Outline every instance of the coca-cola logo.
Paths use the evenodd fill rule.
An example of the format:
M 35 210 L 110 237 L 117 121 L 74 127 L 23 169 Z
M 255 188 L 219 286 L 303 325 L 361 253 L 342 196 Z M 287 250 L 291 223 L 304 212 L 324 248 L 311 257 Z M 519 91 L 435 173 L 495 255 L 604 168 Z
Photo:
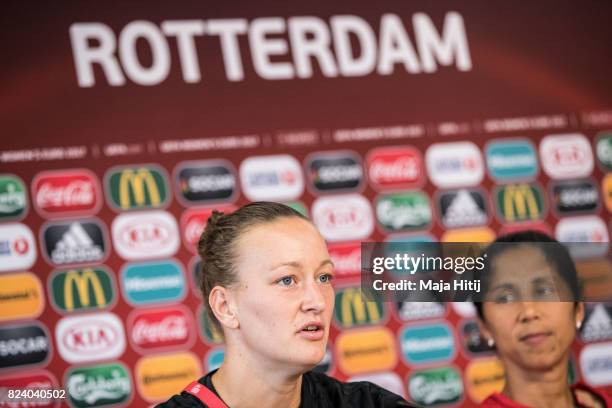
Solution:
M 172 308 L 138 311 L 130 318 L 131 324 L 131 341 L 135 349 L 143 351 L 147 351 L 155 349 L 164 349 L 178 347 L 184 348 L 192 339 L 193 325 L 193 320 L 190 316 L 189 311 L 182 307 L 178 306 Z
M 375 149 L 369 153 L 367 160 L 369 179 L 375 187 L 381 189 L 407 187 L 413 186 L 422 182 L 423 172 L 423 167 L 421 155 L 416 149 L 410 148 L 392 148 L 386 147 Z
M 180 223 L 183 234 L 183 239 L 186 247 L 194 253 L 197 253 L 197 245 L 208 220 L 212 214 L 213 209 L 201 209 L 195 208 L 185 211 L 182 216 Z M 231 206 L 222 208 L 216 207 L 217 210 L 226 214 L 234 211 L 236 207 Z
M 99 183 L 93 174 L 85 170 L 75 170 L 44 172 L 38 175 L 33 182 L 33 195 L 36 209 L 44 216 L 51 217 L 59 215 L 76 214 L 80 215 L 96 213 L 99 209 L 101 204 Z
M 6 392 L 11 389 L 16 389 L 25 390 L 30 389 L 35 390 L 48 390 L 59 387 L 57 381 L 50 373 L 44 371 L 22 374 L 15 373 L 11 376 L 6 376 L 0 379 L 0 389 L 4 394 L 0 394 L 0 401 L 5 404 L 3 407 L 15 408 L 22 407 L 56 407 L 60 403 L 50 398 L 43 397 L 30 399 L 28 401 L 16 399 L 9 401 L 6 397 Z
M 334 281 L 356 278 L 360 277 L 361 265 L 361 247 L 359 242 L 352 242 L 354 243 L 340 244 L 336 244 L 329 247 L 329 251 L 330 257 L 334 265 L 335 276 Z

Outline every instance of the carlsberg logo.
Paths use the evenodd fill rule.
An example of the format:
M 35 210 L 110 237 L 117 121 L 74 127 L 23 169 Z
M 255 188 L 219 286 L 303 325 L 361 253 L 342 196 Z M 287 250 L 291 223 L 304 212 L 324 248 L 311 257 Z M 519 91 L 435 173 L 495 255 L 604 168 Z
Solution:
M 124 367 L 117 364 L 107 365 L 83 368 L 75 370 L 71 373 L 67 382 L 67 386 L 70 398 L 73 404 L 77 407 L 84 407 L 97 406 L 120 403 L 127 400 L 131 392 L 131 385 L 129 377 Z
M 409 381 L 409 388 L 410 394 L 417 403 L 428 406 L 434 404 L 438 404 L 455 402 L 459 400 L 463 392 L 463 387 L 460 376 L 455 370 L 449 367 L 433 369 L 414 374 Z

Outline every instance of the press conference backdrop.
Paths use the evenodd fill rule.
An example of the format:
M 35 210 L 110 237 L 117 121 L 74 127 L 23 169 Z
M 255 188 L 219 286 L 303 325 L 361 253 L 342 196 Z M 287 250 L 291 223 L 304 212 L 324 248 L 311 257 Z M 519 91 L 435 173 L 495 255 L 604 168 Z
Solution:
M 470 406 L 503 385 L 503 373 L 494 353 L 481 341 L 470 304 L 414 303 L 361 303 L 359 289 L 360 241 L 406 240 L 489 241 L 501 233 L 530 228 L 546 231 L 562 241 L 608 242 L 612 204 L 612 156 L 611 5 L 588 1 L 492 2 L 389 1 L 336 4 L 317 0 L 298 4 L 266 2 L 220 4 L 206 1 L 171 3 L 64 2 L 59 4 L 4 3 L 0 98 L 0 385 L 7 388 L 42 387 L 67 389 L 66 397 L 47 406 L 153 405 L 222 362 L 223 348 L 204 316 L 196 281 L 198 262 L 195 245 L 212 208 L 229 211 L 254 200 L 287 202 L 310 215 L 324 236 L 337 269 L 336 304 L 328 353 L 318 369 L 342 380 L 369 379 L 424 405 Z M 572 350 L 570 378 L 612 390 L 612 283 L 602 270 L 610 266 L 604 253 L 579 261 L 586 292 L 602 301 L 588 304 L 584 326 Z

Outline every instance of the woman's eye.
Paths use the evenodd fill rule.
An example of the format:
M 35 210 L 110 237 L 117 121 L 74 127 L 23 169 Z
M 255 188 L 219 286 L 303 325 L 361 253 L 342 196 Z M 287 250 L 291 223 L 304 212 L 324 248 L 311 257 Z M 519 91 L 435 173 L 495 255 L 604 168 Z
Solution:
M 319 281 L 322 283 L 328 283 L 332 281 L 333 277 L 331 274 L 323 274 L 319 276 Z
M 501 294 L 495 297 L 495 302 L 498 303 L 507 303 L 515 301 L 515 297 L 511 294 L 507 294 Z
M 286 276 L 278 280 L 277 283 L 281 284 L 283 286 L 289 286 L 294 282 L 294 278 L 290 276 Z
M 554 287 L 550 286 L 541 286 L 536 289 L 536 291 L 538 296 L 551 296 L 556 294 L 556 290 Z

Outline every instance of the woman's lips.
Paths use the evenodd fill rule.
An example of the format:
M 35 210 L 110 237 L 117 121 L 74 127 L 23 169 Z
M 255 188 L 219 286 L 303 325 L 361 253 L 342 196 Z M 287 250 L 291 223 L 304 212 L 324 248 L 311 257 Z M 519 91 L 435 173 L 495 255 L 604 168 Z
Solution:
M 528 344 L 532 346 L 536 346 L 540 344 L 549 338 L 552 333 L 550 332 L 534 332 L 536 333 L 531 333 L 524 335 L 519 338 L 520 341 Z
M 318 329 L 313 331 L 303 330 L 299 332 L 299 335 L 303 338 L 304 338 L 308 340 L 319 340 L 323 339 L 324 335 L 324 330 L 321 328 Z
M 323 339 L 325 330 L 322 324 L 318 322 L 310 322 L 312 323 L 305 324 L 299 332 L 298 330 L 298 334 L 302 337 L 309 340 L 319 340 Z

